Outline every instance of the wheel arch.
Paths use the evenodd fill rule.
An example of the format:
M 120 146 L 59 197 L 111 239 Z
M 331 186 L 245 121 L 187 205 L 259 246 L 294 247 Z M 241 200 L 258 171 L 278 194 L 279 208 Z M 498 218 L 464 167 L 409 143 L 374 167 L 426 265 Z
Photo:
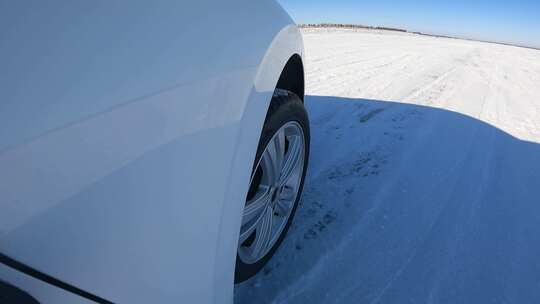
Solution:
M 276 89 L 281 89 L 290 91 L 296 94 L 304 102 L 305 87 L 304 68 L 302 57 L 298 53 L 294 53 L 289 59 L 285 65 L 277 82 Z
M 216 249 L 216 259 L 214 269 L 214 285 L 221 287 L 216 289 L 214 296 L 217 303 L 220 299 L 232 297 L 238 237 L 240 230 L 241 216 L 248 189 L 253 164 L 264 121 L 273 98 L 273 94 L 276 89 L 289 90 L 297 94 L 303 101 L 304 93 L 304 69 L 302 58 L 304 54 L 303 41 L 300 31 L 288 16 L 284 15 L 286 20 L 281 27 L 273 36 L 270 44 L 264 46 L 264 52 L 256 68 L 251 86 L 242 111 L 239 126 L 240 131 L 236 142 L 235 155 L 232 161 L 233 172 L 231 176 L 221 213 L 221 220 L 219 226 L 219 242 Z M 230 281 L 230 284 L 223 284 Z

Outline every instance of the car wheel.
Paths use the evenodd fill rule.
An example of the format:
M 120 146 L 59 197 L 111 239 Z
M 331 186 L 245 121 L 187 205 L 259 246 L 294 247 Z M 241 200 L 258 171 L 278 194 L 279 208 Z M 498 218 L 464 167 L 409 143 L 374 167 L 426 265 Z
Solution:
M 249 190 L 243 211 L 241 228 L 238 244 L 235 275 L 235 283 L 245 281 L 257 273 L 269 260 L 281 243 L 292 221 L 302 190 L 307 167 L 309 152 L 310 134 L 308 117 L 302 102 L 298 96 L 288 91 L 276 90 L 264 124 L 252 172 Z

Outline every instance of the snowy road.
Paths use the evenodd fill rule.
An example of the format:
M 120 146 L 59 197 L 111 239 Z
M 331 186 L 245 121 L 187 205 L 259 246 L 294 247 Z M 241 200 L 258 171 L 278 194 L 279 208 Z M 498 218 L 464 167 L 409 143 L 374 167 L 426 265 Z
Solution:
M 281 248 L 263 271 L 256 277 L 236 288 L 237 303 L 540 303 L 540 51 L 501 45 L 390 32 L 335 30 L 305 30 L 307 89 L 306 103 L 312 124 L 312 154 L 304 194 L 293 225 Z

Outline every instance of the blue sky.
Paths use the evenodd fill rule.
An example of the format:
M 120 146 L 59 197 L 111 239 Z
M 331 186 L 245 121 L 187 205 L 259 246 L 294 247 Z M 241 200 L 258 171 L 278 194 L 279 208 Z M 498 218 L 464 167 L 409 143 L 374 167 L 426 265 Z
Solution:
M 278 0 L 298 23 L 347 23 L 368 25 L 397 27 L 429 33 L 442 34 L 477 39 L 512 43 L 531 46 L 540 47 L 540 0 L 528 0 L 506 1 L 495 0 L 465 1 L 461 0 L 449 1 L 441 1 L 375 0 L 371 1 L 337 0 Z

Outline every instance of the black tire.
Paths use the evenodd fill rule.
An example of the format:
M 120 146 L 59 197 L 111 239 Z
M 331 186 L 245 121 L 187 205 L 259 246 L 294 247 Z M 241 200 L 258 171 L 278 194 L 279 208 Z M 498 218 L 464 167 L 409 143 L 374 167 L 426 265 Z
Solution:
M 252 264 L 247 264 L 242 261 L 237 253 L 235 273 L 235 283 L 240 283 L 252 277 L 261 270 L 273 255 L 283 240 L 290 226 L 298 205 L 298 201 L 300 200 L 308 164 L 310 140 L 310 132 L 308 115 L 300 98 L 292 92 L 279 90 L 274 95 L 265 120 L 261 136 L 259 142 L 253 170 L 261 157 L 267 144 L 274 135 L 282 126 L 291 121 L 295 121 L 299 123 L 304 134 L 305 144 L 304 168 L 300 183 L 299 191 L 297 196 L 290 216 L 281 234 L 276 242 L 273 246 L 263 258 L 257 262 Z

